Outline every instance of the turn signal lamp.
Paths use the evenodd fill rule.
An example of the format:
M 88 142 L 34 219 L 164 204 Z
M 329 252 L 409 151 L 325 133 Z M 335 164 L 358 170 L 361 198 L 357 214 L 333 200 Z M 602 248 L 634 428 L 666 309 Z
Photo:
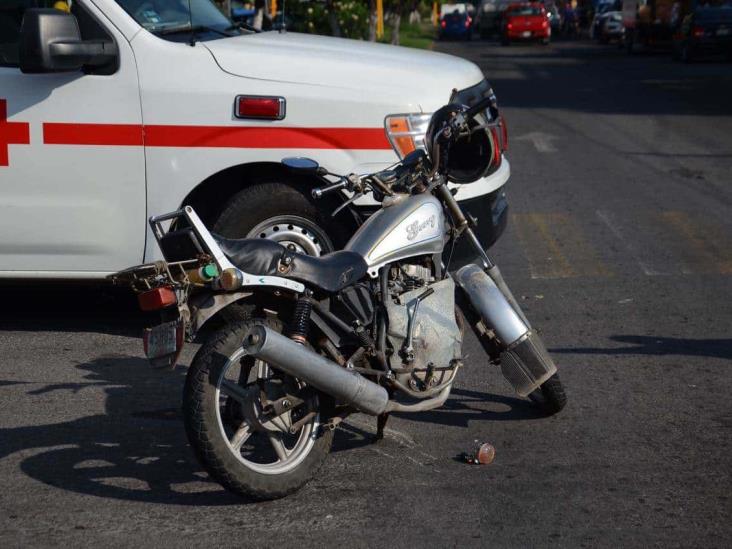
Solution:
M 283 97 L 269 96 L 249 96 L 241 95 L 236 97 L 234 110 L 236 118 L 249 119 L 281 120 L 285 118 L 285 100 Z
M 417 149 L 425 149 L 424 140 L 431 117 L 431 114 L 414 113 L 410 114 L 393 115 L 385 117 L 385 128 L 387 136 L 392 146 L 400 158 L 404 158 L 408 154 Z
M 164 286 L 142 293 L 138 295 L 138 303 L 142 311 L 156 311 L 176 304 L 177 300 L 176 295 L 172 288 Z
M 224 270 L 219 278 L 218 283 L 221 289 L 229 291 L 237 289 L 241 287 L 243 283 L 242 273 L 237 269 L 230 268 Z

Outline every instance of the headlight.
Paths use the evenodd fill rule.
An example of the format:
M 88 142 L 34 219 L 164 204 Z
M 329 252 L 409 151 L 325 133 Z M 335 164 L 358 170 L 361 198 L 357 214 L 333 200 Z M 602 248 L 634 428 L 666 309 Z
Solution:
M 409 153 L 419 148 L 425 149 L 424 139 L 432 114 L 413 113 L 387 116 L 385 120 L 385 130 L 388 138 L 392 146 L 400 158 L 404 158 Z

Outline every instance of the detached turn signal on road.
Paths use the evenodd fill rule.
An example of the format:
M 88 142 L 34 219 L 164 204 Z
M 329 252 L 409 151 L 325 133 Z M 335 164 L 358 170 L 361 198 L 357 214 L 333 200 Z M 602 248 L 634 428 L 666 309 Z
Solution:
M 142 311 L 156 311 L 173 305 L 177 303 L 176 293 L 169 287 L 161 287 L 142 293 L 138 295 L 138 303 Z

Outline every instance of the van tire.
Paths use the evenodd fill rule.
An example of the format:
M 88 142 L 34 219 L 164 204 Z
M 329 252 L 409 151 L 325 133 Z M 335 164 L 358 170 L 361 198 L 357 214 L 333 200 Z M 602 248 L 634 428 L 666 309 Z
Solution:
M 311 238 L 321 249 L 320 253 L 327 253 L 342 247 L 350 234 L 329 218 L 329 203 L 323 200 L 320 209 L 306 194 L 310 189 L 303 184 L 303 189 L 277 181 L 258 183 L 245 187 L 230 198 L 227 204 L 212 224 L 212 231 L 228 238 L 254 238 L 260 235 L 252 235 L 252 230 L 268 220 L 286 216 L 300 218 L 318 229 L 326 238 L 320 243 L 316 230 L 315 236 Z

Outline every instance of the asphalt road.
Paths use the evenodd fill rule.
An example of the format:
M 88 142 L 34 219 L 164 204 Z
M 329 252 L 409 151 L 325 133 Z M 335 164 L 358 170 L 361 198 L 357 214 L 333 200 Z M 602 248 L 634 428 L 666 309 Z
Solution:
M 660 55 L 629 57 L 614 48 L 581 43 L 502 47 L 477 42 L 440 44 L 439 49 L 477 61 L 493 84 L 511 131 L 510 227 L 492 253 L 556 358 L 570 399 L 565 412 L 554 418 L 539 418 L 525 401 L 513 396 L 499 372 L 486 366 L 474 340 L 468 343 L 469 358 L 450 400 L 442 410 L 391 419 L 385 441 L 371 444 L 375 421 L 359 415 L 338 431 L 335 449 L 316 481 L 286 500 L 256 504 L 239 501 L 208 480 L 188 450 L 179 412 L 182 381 L 195 347 L 188 347 L 174 373 L 148 370 L 137 335 L 144 322 L 128 299 L 103 292 L 53 287 L 3 287 L 0 329 L 0 546 L 55 545 L 167 546 L 208 545 L 275 547 L 293 541 L 299 545 L 398 546 L 730 547 L 732 340 L 732 65 L 714 61 L 685 66 Z M 491 441 L 498 453 L 491 466 L 468 466 L 455 458 L 477 441 Z

